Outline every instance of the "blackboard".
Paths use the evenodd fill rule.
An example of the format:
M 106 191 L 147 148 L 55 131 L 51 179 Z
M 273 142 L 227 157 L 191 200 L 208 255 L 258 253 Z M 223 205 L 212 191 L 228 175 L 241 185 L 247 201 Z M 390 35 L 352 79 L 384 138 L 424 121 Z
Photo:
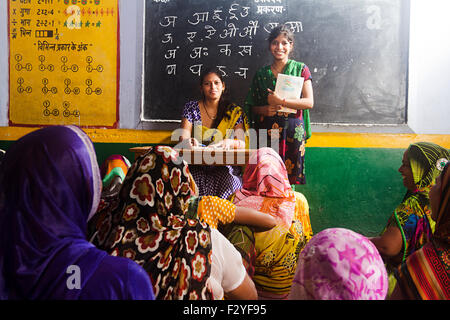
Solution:
M 144 84 L 143 119 L 153 121 L 169 121 L 180 120 L 183 107 L 186 102 L 200 97 L 199 82 L 200 71 L 207 66 L 215 66 L 224 72 L 229 98 L 240 105 L 243 104 L 254 73 L 262 66 L 270 64 L 272 60 L 266 40 L 272 28 L 280 23 L 287 23 L 295 33 L 295 51 L 291 58 L 306 63 L 312 73 L 315 104 L 310 114 L 312 123 L 387 124 L 406 124 L 409 20 L 409 1 L 403 0 L 229 0 L 147 0 L 145 5 Z

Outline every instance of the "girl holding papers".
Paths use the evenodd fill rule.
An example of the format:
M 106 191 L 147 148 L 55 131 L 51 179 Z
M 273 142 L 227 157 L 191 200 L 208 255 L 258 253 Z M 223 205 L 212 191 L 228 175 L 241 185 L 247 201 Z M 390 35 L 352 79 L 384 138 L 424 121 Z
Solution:
M 256 72 L 245 101 L 244 108 L 248 113 L 252 123 L 258 134 L 258 143 L 263 143 L 261 136 L 265 134 L 267 138 L 267 144 L 258 147 L 270 146 L 278 152 L 285 164 L 290 184 L 306 184 L 304 162 L 305 144 L 311 133 L 309 117 L 309 109 L 313 108 L 314 101 L 310 69 L 303 63 L 288 58 L 294 47 L 294 37 L 292 32 L 286 25 L 280 25 L 273 29 L 268 39 L 270 51 L 273 57 L 272 64 L 263 67 Z M 297 90 L 298 94 L 295 98 L 286 94 L 286 92 Z M 281 81 L 281 74 L 295 77 L 283 77 L 283 85 L 276 83 Z M 299 84 L 294 84 L 296 80 L 302 80 L 303 85 Z M 267 129 L 266 133 L 260 129 Z M 271 142 L 277 141 L 278 145 Z

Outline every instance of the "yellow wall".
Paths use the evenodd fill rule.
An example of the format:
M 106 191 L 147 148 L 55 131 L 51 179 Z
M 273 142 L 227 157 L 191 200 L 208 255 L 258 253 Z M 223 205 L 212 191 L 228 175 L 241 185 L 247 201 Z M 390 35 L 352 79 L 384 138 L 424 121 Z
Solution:
M 409 144 L 420 141 L 424 141 L 433 142 L 443 147 L 450 149 L 450 135 L 426 134 L 414 134 L 360 133 L 314 132 L 312 136 L 308 141 L 307 147 L 332 147 L 355 148 L 407 148 Z M 172 144 L 170 137 L 171 131 L 155 131 L 120 129 L 84 129 L 95 143 L 122 143 L 157 144 Z M 26 134 L 38 128 L 16 127 L 0 127 L 0 141 L 14 141 Z

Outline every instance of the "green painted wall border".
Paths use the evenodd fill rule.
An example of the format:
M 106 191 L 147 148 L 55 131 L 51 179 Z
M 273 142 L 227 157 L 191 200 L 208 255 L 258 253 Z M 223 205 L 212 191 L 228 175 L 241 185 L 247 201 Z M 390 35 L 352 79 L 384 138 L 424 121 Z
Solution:
M 398 171 L 404 150 L 400 149 L 364 148 L 320 148 L 312 147 L 307 149 L 306 156 L 306 174 L 307 184 L 295 186 L 296 191 L 302 192 L 308 200 L 310 207 L 310 214 L 313 231 L 316 233 L 326 228 L 335 227 L 348 228 L 368 236 L 376 236 L 382 231 L 394 209 L 402 199 L 407 190 L 403 187 L 402 180 Z
M 296 186 L 296 191 L 302 192 L 309 201 L 311 222 L 313 230 L 316 233 L 326 228 L 335 227 L 341 227 L 348 228 L 368 236 L 374 236 L 381 232 L 393 210 L 402 199 L 406 191 L 404 187 L 398 170 L 404 149 L 400 148 L 377 148 L 307 147 L 306 156 L 306 173 L 307 184 Z M 130 161 L 134 161 L 134 155 L 129 148 L 156 144 L 140 143 L 103 143 L 93 142 L 97 155 L 97 159 L 100 165 L 110 154 L 121 154 L 127 157 Z M 7 150 L 14 141 L 0 141 L 0 148 Z

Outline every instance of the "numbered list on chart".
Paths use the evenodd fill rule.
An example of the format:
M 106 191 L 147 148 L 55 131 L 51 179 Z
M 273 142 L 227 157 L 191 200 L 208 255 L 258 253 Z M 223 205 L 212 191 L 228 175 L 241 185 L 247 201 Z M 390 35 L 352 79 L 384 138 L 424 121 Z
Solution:
M 9 68 L 10 72 L 9 91 L 10 95 L 9 112 L 10 125 L 26 126 L 53 125 L 65 125 L 72 124 L 84 127 L 113 127 L 117 125 L 118 41 L 118 0 L 8 0 L 9 22 Z

